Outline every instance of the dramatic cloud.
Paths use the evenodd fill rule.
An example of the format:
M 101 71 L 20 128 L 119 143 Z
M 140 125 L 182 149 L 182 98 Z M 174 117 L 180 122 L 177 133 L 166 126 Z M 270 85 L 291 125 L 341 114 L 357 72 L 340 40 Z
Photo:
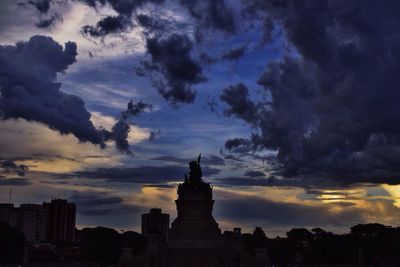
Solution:
M 165 30 L 169 28 L 171 23 L 168 20 L 162 19 L 156 16 L 151 16 L 144 14 L 138 14 L 136 18 L 137 21 L 140 26 L 144 27 L 147 31 L 151 32 L 155 32 Z
M 196 93 L 191 87 L 192 85 L 200 83 L 206 80 L 202 73 L 202 67 L 197 61 L 192 58 L 191 53 L 193 45 L 187 35 L 179 34 L 173 34 L 166 38 L 160 38 L 156 37 L 147 39 L 147 48 L 148 52 L 151 57 L 151 61 L 144 61 L 144 70 L 153 73 L 161 73 L 162 77 L 159 79 L 155 78 L 154 83 L 163 97 L 173 104 L 186 103 L 190 103 L 194 101 Z
M 225 165 L 225 160 L 222 158 L 218 156 L 212 155 L 208 155 L 210 156 L 202 156 L 201 159 L 201 164 L 218 166 Z M 180 158 L 172 156 L 159 156 L 151 159 L 153 160 L 157 160 L 161 161 L 172 162 L 182 164 L 187 164 L 192 161 L 198 159 L 196 158 Z
M 96 216 L 109 215 L 113 213 L 136 213 L 145 210 L 141 207 L 136 205 L 126 203 L 121 197 L 113 195 L 107 192 L 87 191 L 79 192 L 81 191 L 73 191 L 69 198 L 70 200 L 77 205 L 77 212 L 82 215 L 91 216 Z
M 90 25 L 86 25 L 82 27 L 81 32 L 85 35 L 89 35 L 93 37 L 102 37 L 112 33 L 119 33 L 124 32 L 131 28 L 132 26 L 130 19 L 120 15 L 116 16 L 108 16 L 104 18 L 97 22 L 96 26 Z
M 40 13 L 47 13 L 49 11 L 50 7 L 50 0 L 31 0 L 27 2 L 27 3 L 34 6 Z
M 40 18 L 40 19 L 36 24 L 37 27 L 40 28 L 48 28 L 52 26 L 57 21 L 58 21 L 62 20 L 59 14 L 54 14 L 47 18 Z
M 244 55 L 244 54 L 246 50 L 246 46 L 240 46 L 236 48 L 234 48 L 230 50 L 224 54 L 222 55 L 222 59 L 231 60 L 237 60 Z
M 92 171 L 88 171 L 76 172 L 75 175 L 76 176 L 84 178 L 103 179 L 112 182 L 141 183 L 146 184 L 163 183 L 183 180 L 184 174 L 188 172 L 188 167 L 180 165 L 179 166 L 173 165 L 169 165 L 165 166 L 146 166 L 127 168 L 99 168 Z M 207 167 L 203 167 L 203 174 L 206 176 L 216 174 L 220 172 L 220 170 L 213 168 Z
M 0 84 L 1 88 L 0 109 L 2 119 L 23 118 L 29 121 L 37 121 L 49 125 L 50 128 L 57 130 L 63 134 L 73 133 L 80 141 L 89 141 L 95 144 L 104 145 L 101 135 L 94 127 L 90 120 L 90 114 L 85 108 L 83 100 L 77 96 L 64 93 L 60 90 L 60 84 L 55 82 L 58 73 L 65 71 L 68 67 L 76 61 L 76 44 L 71 42 L 66 43 L 64 48 L 51 38 L 43 36 L 34 36 L 27 42 L 21 42 L 16 44 L 16 46 L 0 46 Z
M 241 94 L 244 100 L 236 100 L 224 91 L 223 99 L 229 106 L 226 113 L 244 120 L 257 128 L 251 139 L 255 147 L 278 150 L 278 159 L 283 165 L 283 175 L 294 176 L 300 175 L 326 177 L 350 183 L 357 182 L 378 182 L 399 183 L 400 171 L 400 105 L 399 76 L 396 74 L 400 68 L 400 36 L 398 26 L 400 19 L 396 12 L 400 7 L 399 1 L 376 1 L 360 4 L 360 1 L 310 1 L 306 4 L 300 1 L 247 1 L 249 8 L 270 18 L 283 27 L 285 36 L 299 56 L 288 56 L 281 60 L 269 63 L 266 72 L 260 77 L 259 82 L 271 96 L 271 102 L 259 102 L 247 101 L 245 90 L 237 90 L 234 95 Z M 257 106 L 256 113 L 253 106 Z
M 156 12 L 148 14 L 138 12 L 139 7 L 146 10 L 146 4 L 161 5 L 165 0 L 153 0 L 135 1 L 125 0 L 121 1 L 107 0 L 79 0 L 83 3 L 97 10 L 106 6 L 112 8 L 117 14 L 103 17 L 95 25 L 82 25 L 81 32 L 85 37 L 103 38 L 111 34 L 122 34 L 130 31 L 139 24 L 144 28 L 141 33 L 146 40 L 146 49 L 152 60 L 145 60 L 142 68 L 138 68 L 138 73 L 143 75 L 150 73 L 154 85 L 165 99 L 174 105 L 184 103 L 193 103 L 196 93 L 192 86 L 207 80 L 202 72 L 201 64 L 192 57 L 193 44 L 188 35 L 175 33 L 182 30 L 184 23 L 171 18 L 165 19 Z M 229 35 L 234 34 L 236 29 L 234 11 L 224 0 L 189 1 L 184 0 L 176 3 L 187 9 L 189 16 L 194 19 L 185 18 L 195 24 L 195 32 L 206 35 L 205 31 L 214 30 L 222 31 Z M 236 60 L 244 54 L 246 47 L 242 46 L 226 52 L 218 58 L 225 60 Z M 56 14 L 50 17 L 41 17 L 36 26 L 43 28 L 49 27 L 57 20 L 61 20 L 60 15 Z M 47 13 L 52 3 L 51 1 L 31 1 L 30 3 L 40 10 Z
M 130 17 L 134 11 L 138 8 L 142 6 L 147 3 L 158 4 L 160 4 L 164 2 L 164 0 L 137 0 L 139 1 L 133 0 L 79 0 L 94 8 L 98 8 L 103 6 L 107 4 L 111 6 L 118 14 Z
M 253 145 L 251 141 L 247 139 L 241 138 L 235 138 L 231 139 L 228 139 L 225 143 L 225 148 L 232 152 L 241 153 L 246 153 L 253 150 Z M 227 114 L 230 114 L 231 110 L 230 112 L 229 110 Z
M 199 25 L 199 31 L 203 28 L 208 28 L 220 30 L 229 33 L 233 33 L 236 28 L 235 21 L 235 17 L 231 8 L 226 4 L 224 0 L 180 0 L 181 5 L 185 7 L 189 12 L 190 15 L 198 21 Z
M 124 0 L 120 1 L 110 0 L 80 0 L 93 8 L 97 9 L 106 5 L 107 3 L 119 15 L 115 16 L 108 16 L 103 18 L 94 25 L 86 25 L 82 27 L 81 31 L 85 36 L 89 35 L 92 37 L 104 37 L 110 34 L 123 33 L 128 32 L 134 27 L 133 20 L 136 19 L 141 26 L 148 28 L 148 30 L 157 29 L 162 23 L 162 21 L 158 22 L 154 19 L 146 15 L 136 14 L 136 10 L 147 3 L 158 4 L 162 4 L 165 0 L 144 0 L 138 1 Z
M 21 164 L 17 164 L 13 161 L 8 159 L 6 160 L 0 160 L 0 173 L 5 174 L 16 174 L 19 176 L 24 176 L 26 171 L 28 171 L 28 167 L 25 165 Z
M 48 14 L 52 4 L 61 5 L 67 4 L 67 0 L 29 0 L 30 1 L 22 2 L 18 2 L 18 6 L 23 7 L 33 6 L 38 12 L 39 14 L 39 20 L 35 25 L 39 28 L 49 28 L 54 25 L 55 25 L 56 22 L 61 21 L 63 20 L 61 14 L 60 14 L 56 12 L 52 14 Z
M 229 87 L 224 89 L 220 97 L 220 99 L 228 104 L 229 108 L 224 111 L 224 114 L 228 116 L 233 115 L 246 121 L 247 122 L 256 124 L 257 115 L 257 107 L 249 98 L 248 88 L 242 83 L 237 83 L 239 84 L 229 86 Z
M 271 225 L 276 225 L 305 226 L 337 226 L 352 225 L 365 222 L 365 219 L 362 214 L 362 210 L 350 207 L 340 212 L 331 212 L 332 205 L 322 205 L 314 206 L 292 203 L 278 202 L 262 198 L 254 197 L 241 198 L 236 196 L 231 199 L 222 199 L 217 202 L 216 212 L 224 218 L 244 223 L 249 221 L 253 223 L 258 223 L 262 222 Z
M 4 120 L 22 118 L 28 121 L 34 121 L 46 124 L 52 129 L 64 134 L 72 134 L 83 142 L 89 142 L 104 147 L 107 140 L 115 140 L 118 150 L 128 151 L 128 138 L 129 126 L 126 121 L 131 114 L 135 116 L 151 106 L 142 102 L 134 104 L 130 102 L 127 110 L 123 112 L 120 119 L 111 132 L 101 129 L 96 129 L 90 119 L 91 115 L 86 109 L 84 101 L 78 96 L 64 93 L 60 90 L 61 84 L 56 82 L 57 74 L 66 71 L 68 67 L 76 61 L 77 52 L 75 43 L 67 42 L 64 48 L 51 38 L 43 36 L 34 36 L 27 42 L 20 42 L 13 46 L 0 46 L 0 118 Z
M 32 184 L 28 178 L 8 178 L 0 177 L 0 186 L 24 186 Z
M 137 116 L 145 111 L 152 110 L 153 106 L 150 104 L 139 101 L 137 103 L 133 103 L 133 101 L 130 101 L 127 106 L 127 109 L 121 113 L 121 115 L 117 123 L 113 127 L 109 138 L 115 141 L 117 149 L 124 152 L 130 153 L 128 138 L 129 133 L 131 130 L 128 120 L 130 116 L 131 117 Z
M 260 171 L 247 171 L 245 174 L 245 176 L 250 177 L 264 177 L 265 175 L 266 174 Z
M 335 182 L 326 179 L 306 178 L 277 178 L 272 175 L 266 178 L 265 175 L 255 176 L 250 176 L 255 174 L 259 172 L 252 173 L 254 172 L 250 171 L 245 173 L 245 175 L 241 177 L 226 177 L 217 179 L 217 183 L 221 184 L 223 186 L 233 186 L 244 187 L 248 186 L 257 187 L 279 187 L 304 188 L 307 190 L 312 190 L 313 188 L 334 189 L 332 188 L 342 189 L 349 188 L 349 185 L 347 183 Z

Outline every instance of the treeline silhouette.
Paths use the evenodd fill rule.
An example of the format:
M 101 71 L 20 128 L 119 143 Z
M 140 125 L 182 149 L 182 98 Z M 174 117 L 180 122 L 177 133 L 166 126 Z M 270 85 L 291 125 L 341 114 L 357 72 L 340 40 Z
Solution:
M 310 231 L 304 228 L 294 228 L 286 233 L 286 238 L 277 237 L 272 239 L 267 237 L 262 228 L 256 227 L 252 234 L 242 234 L 243 245 L 243 249 L 254 256 L 258 248 L 265 248 L 267 249 L 270 262 L 276 266 L 292 266 L 296 264 L 362 264 L 370 266 L 399 266 L 400 262 L 400 227 L 396 228 L 375 223 L 372 224 L 359 224 L 351 227 L 350 232 L 345 234 L 336 234 L 324 230 L 320 228 L 315 228 Z
M 30 246 L 31 251 L 29 254 L 29 262 L 36 262 L 40 263 L 53 262 L 81 262 L 96 263 L 102 266 L 109 266 L 117 263 L 121 255 L 122 247 L 128 247 L 132 248 L 131 252 L 133 256 L 141 253 L 145 251 L 147 247 L 146 240 L 144 236 L 138 233 L 131 231 L 127 231 L 123 233 L 119 233 L 113 229 L 102 227 L 86 228 L 76 231 L 77 242 L 62 241 L 57 243 L 50 249 L 40 249 L 42 247 Z M 19 264 L 23 262 L 24 258 L 24 250 L 26 246 L 24 235 L 14 228 L 5 223 L 0 223 L 0 265 L 3 265 L 15 263 Z
M 268 238 L 262 228 L 256 227 L 252 233 L 244 233 L 238 237 L 245 252 L 255 256 L 259 249 L 267 249 L 270 263 L 276 266 L 293 266 L 297 264 L 362 264 L 370 266 L 397 266 L 400 262 L 400 227 L 396 228 L 379 224 L 359 224 L 352 227 L 349 233 L 337 234 L 316 227 L 310 231 L 304 228 L 294 228 L 287 232 L 285 237 Z M 79 262 L 97 263 L 101 266 L 109 266 L 118 262 L 124 247 L 129 247 L 133 256 L 138 255 L 146 251 L 147 245 L 146 238 L 141 234 L 129 231 L 120 233 L 113 229 L 100 227 L 77 230 L 77 242 L 58 242 L 52 250 L 42 250 L 34 247 L 30 247 L 37 250 L 30 253 L 30 262 L 66 262 L 70 261 Z M 24 235 L 17 230 L 5 223 L 0 223 L 0 264 L 22 263 L 26 247 Z M 73 253 L 65 248 L 75 248 L 77 253 Z

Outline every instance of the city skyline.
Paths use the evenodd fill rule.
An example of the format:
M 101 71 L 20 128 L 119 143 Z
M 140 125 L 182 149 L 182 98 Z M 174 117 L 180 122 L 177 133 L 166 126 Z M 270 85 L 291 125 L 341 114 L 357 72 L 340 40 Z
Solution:
M 249 232 L 256 226 L 262 227 L 268 236 L 284 235 L 288 229 L 299 227 L 319 227 L 337 233 L 345 233 L 353 224 L 378 223 L 397 226 L 400 218 L 400 112 L 399 99 L 400 41 L 398 31 L 400 5 L 398 1 L 366 1 L 222 0 L 191 1 L 179 0 L 19 0 L 3 0 L 0 6 L 0 203 L 8 203 L 12 187 L 12 203 L 40 203 L 45 199 L 59 197 L 77 204 L 77 224 L 79 228 L 99 226 L 140 232 L 142 214 L 153 208 L 160 208 L 172 218 L 176 217 L 176 189 L 188 172 L 186 164 L 202 154 L 203 180 L 212 185 L 215 202 L 213 215 L 222 231 L 240 227 Z

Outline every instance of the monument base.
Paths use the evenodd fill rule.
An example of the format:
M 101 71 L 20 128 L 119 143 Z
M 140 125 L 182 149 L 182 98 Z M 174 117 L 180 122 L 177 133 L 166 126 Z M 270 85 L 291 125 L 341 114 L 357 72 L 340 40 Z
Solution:
M 223 242 L 221 241 L 199 240 L 193 241 L 173 240 L 169 240 L 168 243 L 168 249 L 172 267 L 189 267 L 220 266 L 222 261 Z

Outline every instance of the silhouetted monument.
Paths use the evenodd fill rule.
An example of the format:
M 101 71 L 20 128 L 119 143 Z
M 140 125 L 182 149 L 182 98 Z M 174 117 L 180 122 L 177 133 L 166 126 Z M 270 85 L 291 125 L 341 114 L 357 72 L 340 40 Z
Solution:
M 194 266 L 205 266 L 201 264 L 217 262 L 220 254 L 220 250 L 222 246 L 221 232 L 216 221 L 212 215 L 214 201 L 212 195 L 212 187 L 207 183 L 202 180 L 202 173 L 200 163 L 201 156 L 199 155 L 198 160 L 189 163 L 190 170 L 189 177 L 186 175 L 183 183 L 179 184 L 177 192 L 179 198 L 175 201 L 177 208 L 177 217 L 172 223 L 169 235 L 168 245 L 174 262 L 174 266 L 188 266 L 187 264 Z
M 213 218 L 212 213 L 214 201 L 212 197 L 212 189 L 209 183 L 204 182 L 202 179 L 202 173 L 200 165 L 201 156 L 199 156 L 197 161 L 189 162 L 190 170 L 189 178 L 185 177 L 184 183 L 179 184 L 178 189 L 178 199 L 175 201 L 177 206 L 177 218 L 173 221 L 170 232 L 170 240 L 202 241 L 209 240 L 219 240 L 221 237 L 221 232 L 215 219 Z

